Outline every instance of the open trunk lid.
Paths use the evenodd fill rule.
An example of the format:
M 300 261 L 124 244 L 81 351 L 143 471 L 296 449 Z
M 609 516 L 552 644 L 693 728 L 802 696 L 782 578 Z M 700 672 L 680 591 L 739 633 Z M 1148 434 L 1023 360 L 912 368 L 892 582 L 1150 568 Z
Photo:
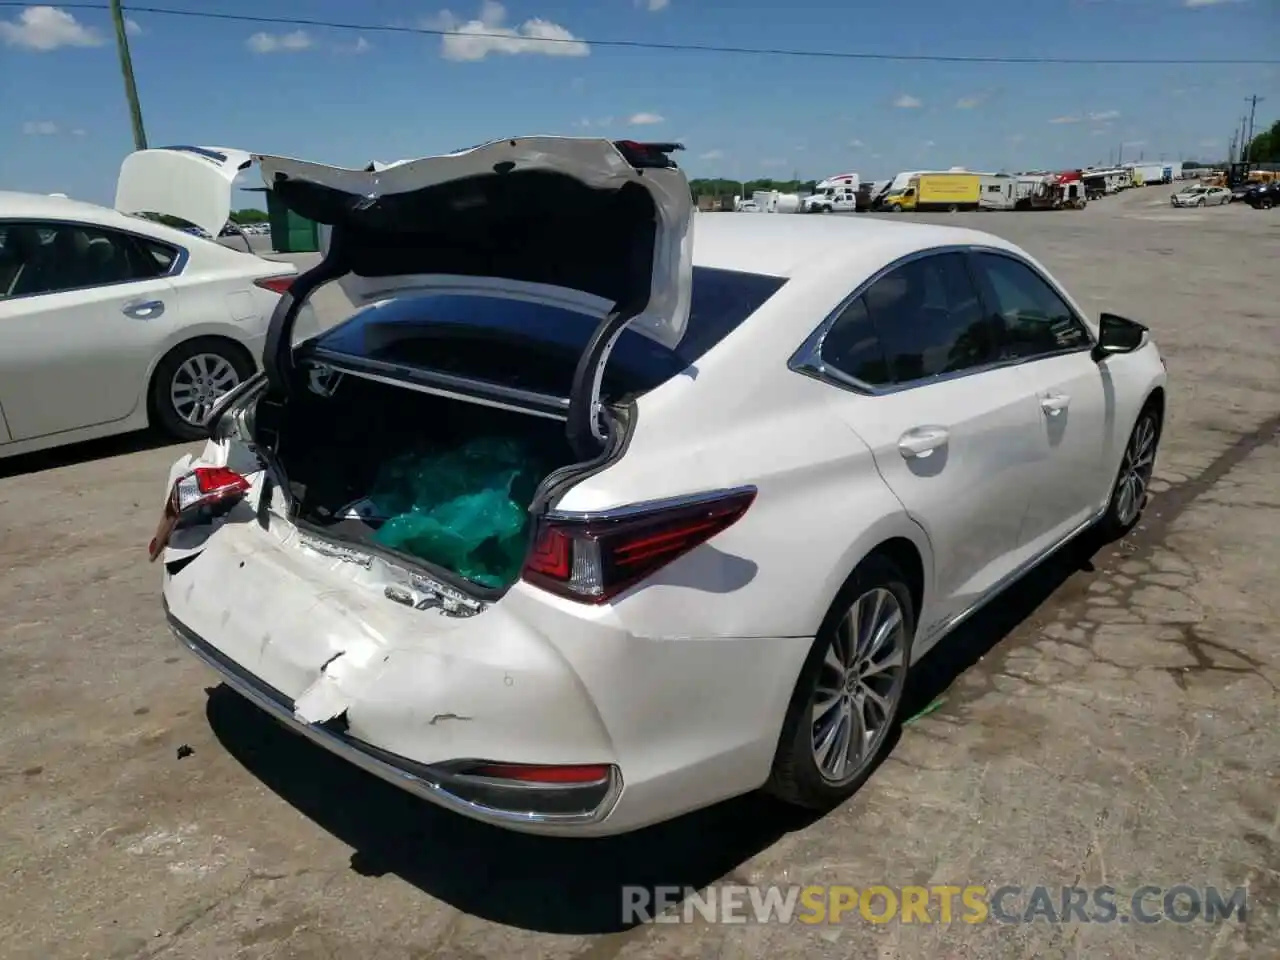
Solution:
M 199 227 L 212 237 L 217 237 L 227 222 L 231 213 L 233 183 L 237 176 L 253 163 L 252 155 L 244 151 L 218 147 L 174 146 L 137 151 L 127 156 L 121 165 L 114 206 L 120 212 L 133 215 L 160 214 L 179 218 Z
M 564 300 L 565 290 L 574 292 L 582 309 L 602 316 L 619 309 L 631 313 L 626 325 L 672 349 L 680 342 L 688 322 L 691 283 L 692 201 L 688 181 L 667 155 L 680 145 L 554 137 L 505 139 L 446 155 L 352 169 L 271 156 L 257 156 L 265 181 L 287 207 L 325 227 L 325 258 L 342 260 L 339 283 L 353 302 L 361 305 L 418 290 L 465 286 Z

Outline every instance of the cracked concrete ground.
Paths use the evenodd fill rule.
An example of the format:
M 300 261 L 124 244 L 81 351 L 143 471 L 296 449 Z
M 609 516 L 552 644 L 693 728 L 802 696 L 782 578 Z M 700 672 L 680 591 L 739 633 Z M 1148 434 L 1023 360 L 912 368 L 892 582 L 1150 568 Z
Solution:
M 1236 207 L 1171 214 L 1159 187 L 1092 204 L 1083 212 L 952 216 L 1020 242 L 1060 275 L 1088 308 L 1107 307 L 1151 322 L 1171 369 L 1170 415 L 1158 464 L 1159 492 L 1135 535 L 1093 556 L 1071 547 L 1035 571 L 929 657 L 916 676 L 918 705 L 944 696 L 942 708 L 909 725 L 887 761 L 853 801 L 816 822 L 788 815 L 759 798 L 745 798 L 626 839 L 598 842 L 550 841 L 504 834 L 435 810 L 353 770 L 273 726 L 177 649 L 161 621 L 156 572 L 144 559 L 167 467 L 179 450 L 136 437 L 0 464 L 0 676 L 0 956 L 15 958 L 475 958 L 501 955 L 588 960 L 789 957 L 1068 958 L 1275 957 L 1280 943 L 1280 729 L 1278 719 L 1280 580 L 1280 318 L 1274 287 L 1280 232 L 1277 216 Z M 620 884 L 705 885 L 721 881 L 769 884 L 959 884 L 1248 887 L 1247 924 L 871 925 L 857 918 L 832 927 L 707 924 L 620 926 Z

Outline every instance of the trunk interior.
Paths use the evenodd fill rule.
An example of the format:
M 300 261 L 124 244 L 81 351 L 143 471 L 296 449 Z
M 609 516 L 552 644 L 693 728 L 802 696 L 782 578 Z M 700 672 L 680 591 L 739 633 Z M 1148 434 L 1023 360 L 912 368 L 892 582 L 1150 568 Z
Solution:
M 296 519 L 338 539 L 375 544 L 485 589 L 503 589 L 518 579 L 530 537 L 529 506 L 541 481 L 551 472 L 576 461 L 565 434 L 565 422 L 432 395 L 345 374 L 330 398 L 302 388 L 279 415 L 277 455 L 297 504 Z

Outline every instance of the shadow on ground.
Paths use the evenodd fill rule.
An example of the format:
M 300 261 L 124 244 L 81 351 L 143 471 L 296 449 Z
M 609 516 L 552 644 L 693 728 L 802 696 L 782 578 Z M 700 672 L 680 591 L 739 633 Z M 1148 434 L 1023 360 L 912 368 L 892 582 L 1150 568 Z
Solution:
M 624 921 L 622 886 L 701 888 L 721 879 L 787 833 L 813 825 L 821 817 L 792 809 L 756 793 L 619 838 L 567 840 L 526 836 L 493 828 L 438 809 L 353 767 L 287 730 L 225 686 L 210 689 L 206 713 L 216 737 L 247 770 L 310 819 L 355 849 L 350 868 L 366 876 L 395 875 L 462 912 L 494 922 L 537 931 L 583 935 L 620 932 L 636 924 Z M 1092 548 L 1082 544 L 1066 548 L 1034 570 L 954 634 L 917 668 L 905 717 L 937 698 L 962 673 L 984 656 L 1055 593 L 1075 572 L 1088 568 Z
M 155 430 L 151 429 L 71 444 L 62 447 L 0 459 L 0 479 L 38 473 L 48 470 L 122 456 L 170 446 L 180 446 L 184 443 Z

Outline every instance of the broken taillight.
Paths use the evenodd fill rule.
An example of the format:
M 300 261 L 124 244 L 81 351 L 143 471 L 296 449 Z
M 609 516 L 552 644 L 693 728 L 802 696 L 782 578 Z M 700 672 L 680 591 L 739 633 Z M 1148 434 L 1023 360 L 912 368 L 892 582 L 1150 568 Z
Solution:
M 166 502 L 158 528 L 148 547 L 149 556 L 152 561 L 158 558 L 167 545 L 174 530 L 185 522 L 204 517 L 211 518 L 234 505 L 249 491 L 251 484 L 245 477 L 226 467 L 198 467 L 176 481 Z
M 548 591 L 578 601 L 595 604 L 604 603 L 653 574 L 736 523 L 754 501 L 756 491 L 752 488 L 718 493 L 668 506 L 640 507 L 603 519 L 543 518 L 522 574 L 524 580 Z
M 255 279 L 253 282 L 256 286 L 270 291 L 282 295 L 288 291 L 296 278 L 296 274 L 287 274 Z

